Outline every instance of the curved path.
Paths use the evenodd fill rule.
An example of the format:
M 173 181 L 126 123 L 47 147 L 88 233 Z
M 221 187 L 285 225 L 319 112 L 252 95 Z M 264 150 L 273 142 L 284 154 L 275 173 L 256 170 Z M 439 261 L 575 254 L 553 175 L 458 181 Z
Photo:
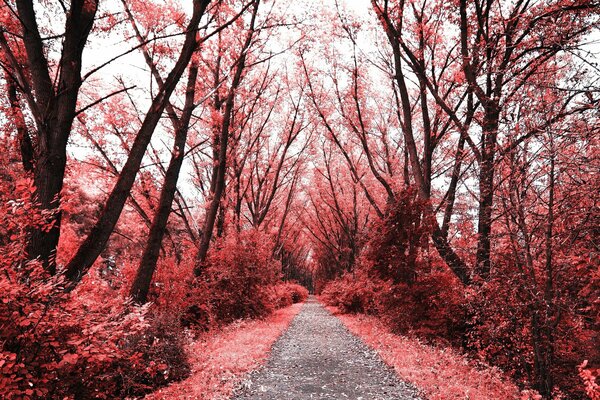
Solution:
M 233 398 L 239 400 L 247 399 L 258 400 L 349 399 L 360 400 L 407 400 L 418 399 L 416 391 L 407 384 L 400 381 L 392 370 L 383 363 L 376 353 L 346 329 L 338 318 L 330 313 L 312 296 L 305 304 L 288 329 L 274 345 L 271 356 L 266 366 L 250 375 L 236 392 Z

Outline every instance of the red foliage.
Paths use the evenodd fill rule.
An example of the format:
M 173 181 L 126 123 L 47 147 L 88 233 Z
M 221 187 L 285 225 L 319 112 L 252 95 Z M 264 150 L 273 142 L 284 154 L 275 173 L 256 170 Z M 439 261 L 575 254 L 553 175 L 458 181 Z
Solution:
M 375 223 L 371 230 L 371 236 L 361 261 L 362 268 L 368 270 L 370 275 L 394 284 L 402 283 L 411 284 L 415 281 L 419 270 L 423 270 L 424 265 L 421 255 L 422 249 L 426 246 L 430 229 L 430 224 L 425 215 L 426 203 L 419 199 L 416 188 L 408 187 L 399 193 L 394 201 L 389 207 L 384 219 Z
M 145 321 L 146 309 L 132 306 L 101 281 L 70 294 L 64 293 L 62 276 L 48 276 L 37 262 L 26 262 L 24 258 L 27 231 L 32 225 L 43 226 L 47 220 L 44 215 L 34 212 L 31 196 L 33 192 L 29 179 L 17 183 L 12 200 L 2 199 L 4 205 L 0 210 L 0 218 L 3 236 L 11 239 L 0 244 L 0 272 L 0 351 L 0 397 L 9 399 L 26 397 L 57 398 L 76 396 L 86 398 L 111 398 L 144 393 L 156 386 L 182 376 L 180 372 L 169 373 L 172 364 L 181 364 L 182 355 L 173 353 L 178 347 L 173 340 L 165 340 L 164 336 L 173 334 L 153 326 Z M 177 365 L 175 369 L 186 372 L 184 366 Z M 151 338 L 163 338 L 161 343 Z
M 468 347 L 473 353 L 508 372 L 521 386 L 528 387 L 536 380 L 537 352 L 538 358 L 547 357 L 551 360 L 548 366 L 553 375 L 556 386 L 554 395 L 559 396 L 561 392 L 566 393 L 569 398 L 585 398 L 583 394 L 584 388 L 577 378 L 577 366 L 582 359 L 589 357 L 595 367 L 598 357 L 598 348 L 594 346 L 594 331 L 582 310 L 589 307 L 585 297 L 570 295 L 555 299 L 556 303 L 548 305 L 544 302 L 532 281 L 526 276 L 509 274 L 514 267 L 505 263 L 497 263 L 499 277 L 479 284 L 477 289 L 469 292 L 465 308 L 468 318 Z M 568 279 L 576 286 L 581 277 L 574 274 Z M 556 306 L 560 311 L 555 314 Z M 569 289 L 563 285 L 563 291 Z
M 325 303 L 339 308 L 342 312 L 355 313 L 373 313 L 377 312 L 378 295 L 385 288 L 385 284 L 381 281 L 377 282 L 369 278 L 363 273 L 348 273 L 336 280 L 330 282 L 326 285 L 321 294 L 321 298 Z
M 276 309 L 277 309 L 289 306 L 293 304 L 304 302 L 308 298 L 309 292 L 305 287 L 293 282 L 284 282 L 271 287 L 271 302 Z
M 259 232 L 252 230 L 219 238 L 209 253 L 204 274 L 206 283 L 209 291 L 211 308 L 216 320 L 227 323 L 238 319 L 247 318 L 263 317 L 272 312 L 274 308 L 270 298 L 269 287 L 277 282 L 281 268 L 279 263 L 271 258 L 272 246 L 271 241 Z
M 152 315 L 158 319 L 168 318 L 172 320 L 171 329 L 191 328 L 199 334 L 240 319 L 265 317 L 275 310 L 296 303 L 305 301 L 308 296 L 308 289 L 294 282 L 283 282 L 279 280 L 281 269 L 279 261 L 271 259 L 272 247 L 270 238 L 263 233 L 253 230 L 219 238 L 209 252 L 202 276 L 194 279 L 181 279 L 181 276 L 193 277 L 194 260 L 187 259 L 178 264 L 174 258 L 170 257 L 163 259 L 158 268 L 150 295 L 153 304 Z
M 591 400 L 600 400 L 600 385 L 597 381 L 600 374 L 600 368 L 590 369 L 586 368 L 588 362 L 586 359 L 582 364 L 578 366 L 579 375 L 583 381 L 584 385 L 584 390 Z
M 355 271 L 329 283 L 322 293 L 323 299 L 326 303 L 338 307 L 344 312 L 375 314 L 381 316 L 394 331 L 399 332 L 413 331 L 427 338 L 443 338 L 460 343 L 464 314 L 462 309 L 463 297 L 457 289 L 460 282 L 445 269 L 433 268 L 423 255 L 423 248 L 427 245 L 428 225 L 423 215 L 424 203 L 418 200 L 414 189 L 408 188 L 399 195 L 398 200 L 388 212 L 385 219 L 375 224 L 371 229 L 372 235 L 359 259 Z

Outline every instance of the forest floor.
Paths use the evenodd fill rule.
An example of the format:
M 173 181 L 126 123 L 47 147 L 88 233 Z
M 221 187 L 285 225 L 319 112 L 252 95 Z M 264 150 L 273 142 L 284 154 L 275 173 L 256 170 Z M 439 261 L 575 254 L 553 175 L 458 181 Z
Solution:
M 394 371 L 383 362 L 376 353 L 345 328 L 341 321 L 324 308 L 314 297 L 310 297 L 289 328 L 275 344 L 268 362 L 264 367 L 250 374 L 238 389 L 234 399 L 273 400 L 335 399 L 394 400 L 410 400 L 419 398 L 416 389 L 399 380 Z
M 393 367 L 398 376 L 422 390 L 422 397 L 432 400 L 465 400 L 514 399 L 529 400 L 542 398 L 535 392 L 526 391 L 520 392 L 516 385 L 500 370 L 474 359 L 447 345 L 425 343 L 417 337 L 398 335 L 392 332 L 385 323 L 376 317 L 359 314 L 342 314 L 334 307 L 325 307 L 339 319 L 350 332 L 358 337 L 378 354 L 385 363 Z
M 209 331 L 189 344 L 187 351 L 191 368 L 191 375 L 185 380 L 174 383 L 147 396 L 145 400 L 226 400 L 230 398 L 235 387 L 239 386 L 248 373 L 261 367 L 266 362 L 274 342 L 280 337 L 303 307 L 303 303 L 277 310 L 265 319 L 240 321 L 229 325 L 219 331 Z
M 426 344 L 413 337 L 397 336 L 375 317 L 362 315 L 340 314 L 334 307 L 325 307 L 312 295 L 306 303 L 294 305 L 280 310 L 263 320 L 241 321 L 228 326 L 220 332 L 209 332 L 188 347 L 193 374 L 187 379 L 153 393 L 146 399 L 259 400 L 350 399 L 359 400 L 416 400 L 422 398 L 434 400 L 534 399 L 525 392 L 521 392 L 498 370 L 471 359 L 451 348 Z

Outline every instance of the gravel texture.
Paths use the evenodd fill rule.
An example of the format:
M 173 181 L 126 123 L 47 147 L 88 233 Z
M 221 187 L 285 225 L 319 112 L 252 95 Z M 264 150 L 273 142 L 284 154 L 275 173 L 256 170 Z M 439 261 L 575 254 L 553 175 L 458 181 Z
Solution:
M 311 297 L 305 304 L 288 329 L 274 345 L 269 361 L 263 368 L 249 375 L 243 383 L 234 393 L 233 399 L 271 400 L 336 399 L 390 400 L 394 399 L 403 400 L 419 399 L 415 389 L 398 379 L 393 370 L 384 364 L 376 353 L 346 329 L 339 319 L 329 313 L 315 298 Z

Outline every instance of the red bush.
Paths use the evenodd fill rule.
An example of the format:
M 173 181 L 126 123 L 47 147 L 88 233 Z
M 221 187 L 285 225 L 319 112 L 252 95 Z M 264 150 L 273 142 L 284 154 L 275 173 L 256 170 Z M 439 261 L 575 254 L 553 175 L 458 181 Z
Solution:
M 285 284 L 290 292 L 291 292 L 292 297 L 292 301 L 294 304 L 303 302 L 307 300 L 309 295 L 308 289 L 296 283 L 294 283 L 289 282 Z
M 286 284 L 283 283 L 272 286 L 270 289 L 271 291 L 270 298 L 271 296 L 271 302 L 276 309 L 284 308 L 293 304 L 292 293 L 288 289 Z
M 271 301 L 275 308 L 277 309 L 289 306 L 296 303 L 305 302 L 309 294 L 306 288 L 294 282 L 283 282 L 272 287 Z
M 2 190 L 2 194 L 10 193 L 15 196 L 13 200 L 2 199 L 0 210 L 1 237 L 10 239 L 0 244 L 0 398 L 116 398 L 147 393 L 151 389 L 180 376 L 171 366 L 182 362 L 181 343 L 164 336 L 160 342 L 149 337 L 158 337 L 161 330 L 146 321 L 146 308 L 134 307 L 121 297 L 104 281 L 83 283 L 75 292 L 68 294 L 62 290 L 62 276 L 49 276 L 37 262 L 26 262 L 24 249 L 28 229 L 34 226 L 45 226 L 46 216 L 34 210 L 38 209 L 32 206 L 32 183 L 28 179 L 18 182 L 14 191 Z M 185 368 L 177 366 L 176 370 L 185 372 Z
M 419 199 L 415 188 L 409 187 L 402 192 L 396 198 L 394 204 L 390 205 L 385 218 L 376 222 L 371 228 L 370 238 L 359 261 L 359 268 L 368 271 L 369 275 L 385 281 L 389 281 L 393 284 L 403 283 L 410 284 L 416 279 L 419 272 L 423 270 L 425 266 L 422 256 L 422 250 L 427 246 L 430 228 L 430 224 L 425 215 L 426 203 Z
M 583 382 L 583 385 L 586 393 L 590 398 L 592 400 L 600 400 L 600 385 L 597 381 L 600 374 L 600 368 L 591 369 L 587 368 L 588 361 L 586 359 L 582 364 L 578 366 L 579 375 Z
M 342 278 L 330 282 L 322 291 L 322 298 L 327 304 L 337 306 L 342 312 L 361 313 L 369 313 L 379 315 L 396 332 L 413 332 L 428 338 L 444 338 L 460 342 L 464 323 L 464 313 L 462 309 L 463 298 L 459 289 L 460 283 L 444 268 L 435 269 L 435 264 L 426 261 L 423 252 L 427 243 L 429 224 L 424 215 L 425 205 L 418 197 L 414 189 L 408 188 L 400 195 L 383 220 L 376 222 L 371 228 L 371 236 L 358 260 L 354 272 L 345 274 Z
M 278 281 L 281 269 L 280 264 L 271 258 L 272 250 L 271 241 L 262 234 L 255 231 L 247 231 L 219 239 L 209 253 L 204 274 L 205 279 L 210 295 L 210 300 L 212 311 L 217 321 L 227 323 L 237 319 L 263 317 L 273 311 L 269 287 Z
M 388 290 L 382 291 L 377 299 L 380 316 L 394 332 L 403 333 L 411 332 L 423 338 L 430 339 L 442 339 L 460 346 L 464 332 L 465 313 L 463 308 L 464 304 L 464 297 L 459 289 L 460 285 L 452 275 L 445 271 L 434 271 L 419 274 L 417 280 L 411 285 L 401 283 L 394 285 L 390 285 Z
M 387 286 L 381 281 L 376 281 L 368 277 L 363 273 L 348 273 L 338 279 L 333 281 L 326 285 L 321 294 L 321 298 L 325 303 L 339 308 L 341 312 L 354 313 L 376 313 L 378 306 L 378 298 L 380 293 L 386 290 Z

